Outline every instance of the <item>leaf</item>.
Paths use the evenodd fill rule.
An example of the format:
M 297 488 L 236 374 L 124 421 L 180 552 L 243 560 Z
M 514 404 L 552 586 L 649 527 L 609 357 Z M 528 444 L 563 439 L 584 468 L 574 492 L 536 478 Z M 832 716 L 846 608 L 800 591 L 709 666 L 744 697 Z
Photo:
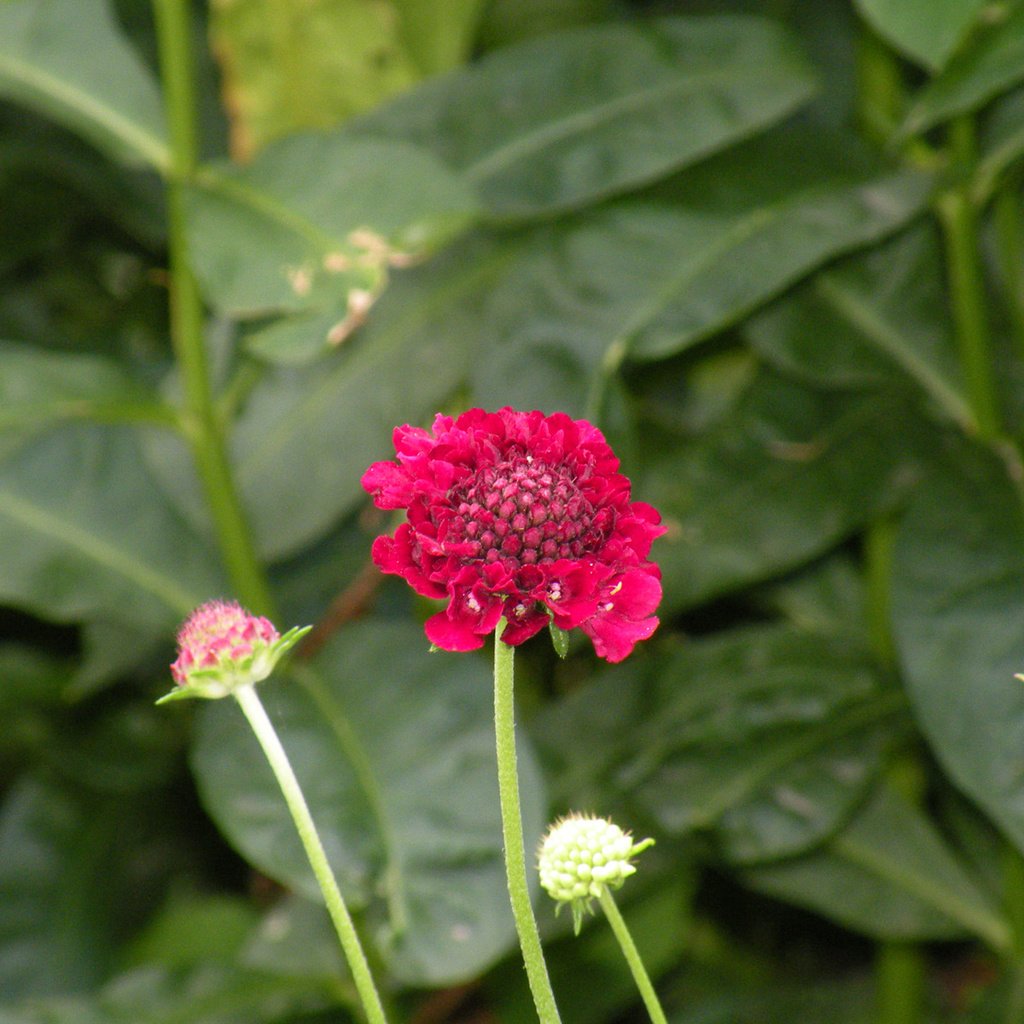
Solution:
M 744 879 L 759 891 L 809 908 L 875 939 L 955 939 L 967 933 L 980 937 L 997 950 L 1007 950 L 1010 941 L 1009 926 L 995 906 L 982 893 L 923 813 L 882 785 L 851 823 L 823 850 L 792 861 L 759 867 L 744 873 Z
M 22 438 L 60 421 L 73 419 L 110 420 L 124 419 L 133 416 L 170 419 L 169 410 L 165 413 L 153 396 L 120 365 L 111 359 L 88 354 L 60 353 L 0 341 L 0 445 L 8 443 L 11 437 Z
M 680 448 L 677 441 L 648 454 L 649 465 L 634 481 L 633 494 L 659 509 L 670 532 L 655 543 L 652 555 L 662 569 L 666 605 L 671 609 L 689 608 L 798 566 L 825 552 L 902 499 L 919 478 L 930 435 L 928 427 L 903 394 L 880 391 L 861 393 L 817 392 L 763 371 L 729 416 L 708 433 Z
M 469 189 L 428 153 L 405 143 L 351 138 L 337 133 L 297 135 L 281 140 L 244 168 L 206 168 L 200 173 L 197 187 L 191 191 L 187 210 L 190 250 L 197 274 L 210 302 L 223 312 L 245 317 L 278 312 L 340 307 L 352 310 L 355 291 L 375 298 L 383 286 L 388 268 L 424 258 L 469 226 L 477 205 Z
M 429 149 L 473 184 L 491 215 L 503 219 L 529 217 L 577 208 L 657 179 L 769 126 L 807 101 L 815 86 L 810 69 L 783 29 L 759 17 L 667 18 L 636 26 L 610 25 L 555 34 L 494 53 L 467 69 L 430 82 L 352 124 L 353 131 L 409 140 Z
M 483 297 L 473 381 L 480 404 L 545 404 L 589 411 L 579 378 L 600 381 L 626 357 L 642 360 L 660 359 L 678 353 L 738 321 L 829 258 L 875 240 L 900 227 L 924 207 L 930 188 L 928 179 L 914 172 L 883 173 L 857 166 L 851 158 L 822 144 L 819 136 L 798 135 L 752 141 L 685 173 L 663 195 L 671 202 L 626 201 L 523 235 L 521 253 Z
M 494 760 L 491 697 L 486 671 L 475 658 L 428 657 L 420 628 L 367 621 L 344 630 L 319 657 L 316 668 L 300 669 L 295 680 L 265 686 L 261 691 L 298 775 L 343 890 L 355 906 L 366 905 L 391 971 L 408 985 L 442 985 L 473 976 L 499 957 L 513 940 L 512 923 L 505 891 Z M 205 804 L 228 838 L 263 871 L 312 898 L 320 898 L 278 788 L 236 707 L 217 701 L 202 714 L 192 762 Z M 527 745 L 520 750 L 528 847 L 543 828 L 543 801 Z
M 104 859 L 108 855 L 112 821 L 109 807 L 103 812 L 54 785 L 26 777 L 6 797 L 0 817 L 0 987 L 6 1001 L 84 991 L 98 983 L 113 949 L 109 924 L 111 889 L 104 871 Z
M 30 107 L 86 137 L 120 160 L 166 170 L 170 162 L 160 95 L 152 77 L 120 33 L 105 0 L 5 0 L 0 5 L 0 94 Z
M 1024 731 L 1024 685 L 1013 676 L 1024 669 L 1020 624 L 1024 611 L 1024 518 L 1018 486 L 1019 468 L 981 445 L 946 439 L 934 469 L 917 489 L 900 525 L 894 557 L 893 608 L 895 634 L 908 688 L 921 727 L 941 763 L 957 785 L 979 804 L 1018 846 L 1024 849 L 1024 782 L 1019 759 Z
M 1009 9 L 993 7 L 993 16 L 985 27 L 948 65 L 944 70 L 921 90 L 910 105 L 900 131 L 902 138 L 917 135 L 955 116 L 978 108 L 996 96 L 1024 80 L 1024 7 Z
M 442 5 L 430 0 L 391 0 L 399 16 L 399 33 L 408 52 L 423 75 L 434 75 L 452 69 L 465 61 L 470 54 L 475 33 L 488 5 L 484 0 L 450 0 Z
M 299 8 L 290 0 L 265 0 L 258 4 L 221 1 L 211 4 L 210 30 L 212 45 L 222 67 L 226 108 L 231 114 L 232 155 L 239 160 L 248 160 L 268 142 L 298 130 L 332 128 L 352 114 L 366 110 L 414 83 L 420 75 L 405 47 L 394 11 L 385 3 L 337 3 L 332 0 L 308 0 Z
M 541 751 L 557 779 L 558 801 L 574 807 L 614 797 L 654 820 L 663 833 L 678 835 L 697 829 L 712 830 L 728 859 L 743 862 L 790 856 L 826 839 L 850 816 L 872 782 L 902 704 L 900 695 L 881 691 L 869 659 L 849 637 L 803 633 L 786 627 L 734 630 L 720 638 L 695 641 L 662 662 L 644 679 L 614 669 L 542 717 L 533 729 Z
M 986 0 L 855 0 L 859 11 L 879 34 L 905 54 L 932 71 L 939 70 L 957 48 L 985 5 Z
M 845 260 L 840 266 L 822 272 L 746 324 L 743 330 L 758 352 L 785 373 L 797 373 L 826 388 L 887 384 L 898 374 L 909 380 L 945 415 L 965 428 L 973 425 L 973 416 L 963 390 L 960 370 L 948 315 L 942 258 L 933 225 L 916 226 L 884 244 Z
M 74 425 L 40 438 L 0 464 L 0 526 L 5 542 L 0 547 L 0 598 L 56 621 L 72 622 L 97 617 L 150 628 L 156 626 L 167 630 L 204 600 L 225 590 L 214 556 L 177 518 L 143 469 L 132 434 L 122 429 Z

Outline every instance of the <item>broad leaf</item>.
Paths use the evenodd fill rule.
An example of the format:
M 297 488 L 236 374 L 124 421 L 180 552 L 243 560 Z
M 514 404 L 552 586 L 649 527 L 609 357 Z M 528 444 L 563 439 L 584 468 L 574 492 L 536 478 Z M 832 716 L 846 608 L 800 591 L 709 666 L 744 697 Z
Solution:
M 995 96 L 1024 80 L 1024 6 L 1001 12 L 948 65 L 944 71 L 923 88 L 910 106 L 901 129 L 904 136 L 921 134 L 938 123 L 979 107 Z
M 341 134 L 305 134 L 281 140 L 244 168 L 203 169 L 188 206 L 190 252 L 208 300 L 218 309 L 239 317 L 339 306 L 353 313 L 370 308 L 357 303 L 354 291 L 374 299 L 384 285 L 388 268 L 423 258 L 463 230 L 474 216 L 475 201 L 470 190 L 428 153 L 406 143 L 352 138 Z M 348 331 L 332 338 L 340 343 Z
M 5 0 L 0 5 L 0 95 L 21 102 L 58 121 L 123 160 L 165 169 L 169 162 L 161 100 L 152 77 L 121 34 L 106 0 Z
M 851 258 L 836 268 L 823 271 L 748 323 L 743 330 L 758 352 L 785 372 L 795 372 L 829 388 L 885 384 L 898 375 L 905 377 L 949 418 L 967 428 L 974 420 L 962 387 L 961 374 L 945 300 L 942 258 L 932 225 L 912 229 L 885 244 Z
M 772 22 L 757 18 L 664 19 L 637 26 L 611 25 L 557 34 L 491 54 L 473 67 L 431 82 L 353 124 L 356 131 L 409 140 L 430 149 L 475 185 L 488 212 L 499 218 L 527 217 L 575 208 L 653 180 L 769 126 L 807 100 L 815 87 L 809 68 L 785 32 Z
M 227 108 L 231 115 L 232 152 L 236 159 L 248 160 L 269 141 L 299 130 L 332 128 L 352 115 L 369 109 L 415 82 L 419 76 L 401 39 L 399 22 L 386 4 L 337 3 L 333 0 L 310 0 L 297 7 L 292 0 L 265 0 L 260 4 L 218 3 L 210 7 L 210 31 L 214 50 L 221 62 Z
M 1000 951 L 1008 947 L 1010 936 L 1007 922 L 962 866 L 926 816 L 885 787 L 880 787 L 854 820 L 821 851 L 790 861 L 746 871 L 743 877 L 758 890 L 814 910 L 850 928 L 879 939 L 951 939 L 970 934 L 981 938 Z
M 342 888 L 356 906 L 368 904 L 378 940 L 393 972 L 408 984 L 435 985 L 470 977 L 498 958 L 513 940 L 512 923 L 505 890 L 494 759 L 491 694 L 486 666 L 475 658 L 428 656 L 420 628 L 366 621 L 341 633 L 318 658 L 316 667 L 298 669 L 295 679 L 267 683 L 261 691 L 300 780 Z M 236 706 L 223 700 L 202 715 L 193 762 L 206 806 L 232 842 L 262 870 L 315 899 L 319 894 L 279 790 Z M 531 845 L 543 826 L 543 806 L 528 747 L 521 748 L 527 841 Z
M 919 477 L 928 434 L 927 425 L 905 394 L 817 392 L 767 373 L 760 375 L 736 408 L 709 433 L 680 447 L 679 439 L 653 453 L 649 467 L 634 482 L 634 494 L 659 508 L 670 531 L 655 543 L 653 555 L 663 569 L 667 607 L 686 608 L 797 566 L 826 551 L 903 498 Z
M 919 488 L 902 521 L 894 558 L 894 626 L 908 687 L 920 725 L 942 764 L 957 784 L 992 817 L 1020 848 L 1024 849 L 1024 779 L 1019 769 L 1019 753 L 1024 745 L 1024 684 L 1013 676 L 1024 669 L 1021 623 L 1024 612 L 1024 517 L 1018 484 L 1019 467 L 980 445 L 948 441 L 941 460 Z
M 856 0 L 857 8 L 879 33 L 901 51 L 932 71 L 942 67 L 967 33 L 985 4 L 986 0 Z
M 612 795 L 652 817 L 666 834 L 679 834 L 697 829 L 712 830 L 728 858 L 741 862 L 789 856 L 826 839 L 850 816 L 874 778 L 882 751 L 890 741 L 902 698 L 879 687 L 871 663 L 848 639 L 774 628 L 732 632 L 724 638 L 693 643 L 659 664 L 647 679 L 615 669 L 541 718 L 535 729 L 541 751 L 555 772 L 559 800 L 583 806 Z
M 16 455 L 0 463 L 0 527 L 5 541 L 0 547 L 0 597 L 48 618 L 63 621 L 99 618 L 168 630 L 202 601 L 225 590 L 214 556 L 175 514 L 143 468 L 134 436 L 124 429 L 74 425 L 49 434 L 20 449 Z
M 488 5 L 486 0 L 448 0 L 443 5 L 430 0 L 391 0 L 399 18 L 399 33 L 407 50 L 422 74 L 432 75 L 447 71 L 464 62 L 470 54 L 478 25 Z

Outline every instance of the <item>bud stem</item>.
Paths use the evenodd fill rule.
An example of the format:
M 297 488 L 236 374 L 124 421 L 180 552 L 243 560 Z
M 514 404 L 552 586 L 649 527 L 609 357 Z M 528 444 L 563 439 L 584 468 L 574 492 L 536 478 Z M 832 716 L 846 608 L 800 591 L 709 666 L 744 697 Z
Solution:
M 356 930 L 328 861 L 313 819 L 288 757 L 253 685 L 237 687 L 233 693 L 252 728 L 275 775 L 320 888 L 353 977 L 357 991 L 369 1024 L 387 1024 L 384 1010 Z
M 628 964 L 653 1024 L 667 1024 L 665 1014 L 626 924 L 608 887 L 604 886 L 599 899 L 601 905 Z
M 495 724 L 498 779 L 507 877 L 510 899 L 531 993 L 542 1024 L 560 1024 L 560 1018 L 547 970 L 538 929 L 531 905 L 527 876 L 518 779 L 514 724 L 514 647 L 504 643 L 500 639 L 506 625 L 503 618 L 495 631 L 494 681 L 495 685 Z

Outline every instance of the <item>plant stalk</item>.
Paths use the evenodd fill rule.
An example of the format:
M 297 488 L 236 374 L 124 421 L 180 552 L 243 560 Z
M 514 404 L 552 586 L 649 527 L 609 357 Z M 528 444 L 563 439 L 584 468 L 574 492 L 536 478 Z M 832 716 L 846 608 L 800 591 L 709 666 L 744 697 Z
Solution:
M 601 905 L 623 953 L 653 1024 L 667 1024 L 666 1017 L 654 988 L 626 924 L 609 889 L 604 886 L 600 899 Z
M 978 435 L 990 441 L 1000 434 L 1001 422 L 992 357 L 992 338 L 985 309 L 986 299 L 978 236 L 978 219 L 970 189 L 970 173 L 975 161 L 975 145 L 973 124 L 969 117 L 963 116 L 953 121 L 950 128 L 949 147 L 960 181 L 945 192 L 938 200 L 938 212 L 945 239 L 948 276 L 962 372 Z
M 253 730 L 275 775 L 318 883 L 354 980 L 355 986 L 369 1024 L 386 1024 L 386 1016 L 363 949 L 332 870 L 302 791 L 283 746 L 254 686 L 246 685 L 235 690 L 234 695 Z
M 195 174 L 198 161 L 198 141 L 196 117 L 190 11 L 188 0 L 154 0 L 158 47 L 170 145 L 170 161 L 167 184 L 170 314 L 171 339 L 183 389 L 182 429 L 193 455 L 231 582 L 240 599 L 255 613 L 274 617 L 273 602 L 232 477 L 222 424 L 215 411 L 205 347 L 203 306 L 196 281 L 189 264 L 185 214 L 185 189 Z
M 529 893 L 519 790 L 515 733 L 514 678 L 514 648 L 499 639 L 506 625 L 503 618 L 496 629 L 494 643 L 495 727 L 498 781 L 508 890 L 531 993 L 541 1024 L 559 1024 L 560 1018 L 550 981 Z

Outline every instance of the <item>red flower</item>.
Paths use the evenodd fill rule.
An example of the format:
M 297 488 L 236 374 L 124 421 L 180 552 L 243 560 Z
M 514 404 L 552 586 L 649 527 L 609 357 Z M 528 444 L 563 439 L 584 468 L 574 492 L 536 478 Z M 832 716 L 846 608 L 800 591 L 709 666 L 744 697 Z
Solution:
M 372 550 L 374 561 L 384 572 L 402 576 L 418 594 L 448 601 L 447 608 L 426 622 L 427 637 L 437 646 L 454 652 L 479 648 L 504 615 L 508 624 L 501 638 L 513 646 L 523 642 L 551 621 L 563 631 L 579 627 L 592 638 L 597 654 L 614 663 L 628 656 L 637 641 L 650 637 L 659 623 L 653 613 L 661 598 L 660 571 L 647 559 L 652 541 L 664 531 L 652 506 L 630 500 L 630 485 L 600 430 L 563 413 L 520 412 L 507 407 L 492 414 L 475 408 L 454 419 L 438 414 L 431 432 L 406 425 L 393 432 L 398 462 L 374 462 L 361 479 L 379 509 L 407 509 L 407 519 L 392 536 L 377 537 Z

